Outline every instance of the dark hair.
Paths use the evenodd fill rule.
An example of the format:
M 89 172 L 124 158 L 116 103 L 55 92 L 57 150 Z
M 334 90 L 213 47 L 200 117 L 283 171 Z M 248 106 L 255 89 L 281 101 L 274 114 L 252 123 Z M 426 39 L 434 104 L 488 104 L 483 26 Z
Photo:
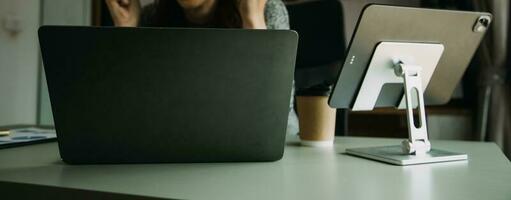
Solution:
M 242 28 L 242 20 L 239 11 L 237 7 L 238 0 L 217 0 L 214 12 L 213 17 L 206 25 L 206 26 L 222 28 Z M 187 21 L 183 10 L 176 0 L 156 0 L 155 3 L 156 12 L 155 15 L 155 25 L 162 26 L 174 26 L 183 27 L 187 25 L 182 23 Z

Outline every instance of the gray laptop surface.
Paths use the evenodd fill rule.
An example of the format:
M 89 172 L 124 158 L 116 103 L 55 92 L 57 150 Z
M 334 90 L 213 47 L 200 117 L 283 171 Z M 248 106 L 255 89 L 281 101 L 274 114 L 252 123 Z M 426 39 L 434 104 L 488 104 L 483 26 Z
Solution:
M 192 29 L 148 28 L 113 28 L 44 26 L 39 29 L 39 37 L 61 157 L 65 162 L 74 164 L 113 163 L 198 162 L 274 161 L 280 159 L 283 154 L 298 36 L 295 32 L 282 30 Z

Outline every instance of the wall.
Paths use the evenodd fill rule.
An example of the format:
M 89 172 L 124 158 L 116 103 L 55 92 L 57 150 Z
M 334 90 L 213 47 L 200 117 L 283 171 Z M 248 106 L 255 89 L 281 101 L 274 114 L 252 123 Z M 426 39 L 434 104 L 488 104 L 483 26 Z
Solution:
M 0 3 L 0 20 L 1 24 L 0 29 L 0 126 L 11 124 L 35 124 L 36 122 L 38 85 L 39 55 L 37 37 L 37 29 L 40 23 L 40 1 L 1 0 Z M 20 32 L 14 34 L 9 32 L 6 27 L 10 24 Z
M 46 83 L 42 69 L 37 34 L 37 30 L 40 24 L 53 25 L 89 25 L 91 20 L 91 0 L 77 0 L 73 1 L 63 0 L 29 1 L 7 0 L 2 0 L 0 3 L 0 126 L 16 124 L 40 124 L 49 125 L 53 124 Z M 15 29 L 20 30 L 16 33 L 13 33 L 8 30 Z

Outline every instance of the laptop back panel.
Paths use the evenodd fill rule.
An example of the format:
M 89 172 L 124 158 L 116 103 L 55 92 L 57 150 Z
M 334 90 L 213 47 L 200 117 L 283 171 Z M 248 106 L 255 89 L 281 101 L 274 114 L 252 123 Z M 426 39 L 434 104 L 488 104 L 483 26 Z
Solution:
M 106 28 L 45 26 L 39 30 L 41 48 L 61 157 L 68 163 L 120 163 L 270 161 L 281 159 L 283 153 L 297 42 L 297 35 L 291 31 L 143 28 Z

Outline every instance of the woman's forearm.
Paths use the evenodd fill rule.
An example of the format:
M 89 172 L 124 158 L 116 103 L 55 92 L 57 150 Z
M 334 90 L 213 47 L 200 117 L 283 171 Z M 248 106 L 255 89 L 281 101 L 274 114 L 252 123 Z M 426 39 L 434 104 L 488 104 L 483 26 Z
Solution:
M 264 11 L 266 4 L 267 0 L 239 0 L 238 3 L 238 8 L 241 16 L 242 22 L 242 28 L 249 29 L 265 29 L 267 28 L 265 20 Z
M 243 19 L 243 28 L 246 29 L 267 29 L 267 28 L 264 17 L 263 15 L 262 19 L 260 18 L 247 19 Z

